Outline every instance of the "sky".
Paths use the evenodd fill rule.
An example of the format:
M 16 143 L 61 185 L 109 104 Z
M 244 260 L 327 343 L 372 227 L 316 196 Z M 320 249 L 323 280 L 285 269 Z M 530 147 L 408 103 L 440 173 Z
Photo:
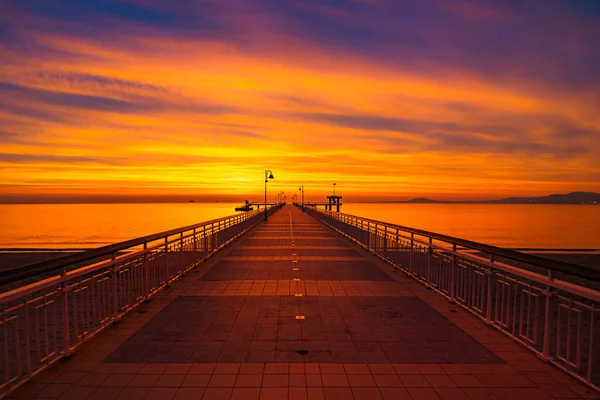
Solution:
M 398 200 L 422 197 L 441 199 L 487 199 L 514 196 L 600 190 L 600 2 L 579 0 L 493 0 L 226 0 L 4 0 L 0 2 L 0 202 L 23 202 L 163 199 L 238 200 L 263 197 L 265 169 L 272 169 L 275 179 L 269 182 L 270 197 L 283 190 L 290 198 L 302 184 L 313 201 L 331 193 L 333 181 L 346 200 Z

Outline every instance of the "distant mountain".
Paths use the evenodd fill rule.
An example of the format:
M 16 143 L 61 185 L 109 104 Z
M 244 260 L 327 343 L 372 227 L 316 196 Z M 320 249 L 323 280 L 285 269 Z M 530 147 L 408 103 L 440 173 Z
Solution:
M 600 194 L 588 192 L 572 192 L 567 194 L 555 194 L 539 197 L 512 197 L 494 201 L 495 203 L 512 204 L 589 204 L 600 203 Z
M 425 198 L 417 198 L 406 201 L 395 201 L 392 203 L 415 203 L 419 204 L 440 203 L 458 203 L 481 204 L 600 204 L 600 194 L 588 192 L 572 192 L 567 194 L 554 194 L 546 196 L 536 197 L 512 197 L 498 200 L 480 201 L 442 201 Z
M 437 203 L 438 201 L 426 198 L 417 198 L 407 201 L 407 203 Z

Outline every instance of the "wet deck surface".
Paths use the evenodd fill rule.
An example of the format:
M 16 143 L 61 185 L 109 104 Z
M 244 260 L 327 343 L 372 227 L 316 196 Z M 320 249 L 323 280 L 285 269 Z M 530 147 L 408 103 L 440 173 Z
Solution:
M 11 396 L 22 398 L 98 399 L 370 399 L 516 399 L 599 398 L 594 393 L 471 315 L 387 265 L 292 206 L 287 207 L 173 285 L 77 350 L 71 358 L 57 363 L 14 392 Z

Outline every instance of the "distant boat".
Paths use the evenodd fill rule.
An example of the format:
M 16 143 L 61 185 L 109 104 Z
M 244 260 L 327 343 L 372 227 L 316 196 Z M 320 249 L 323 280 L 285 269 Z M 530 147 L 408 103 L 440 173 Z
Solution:
M 235 211 L 243 211 L 245 212 L 254 210 L 252 209 L 254 208 L 250 205 L 248 200 L 246 200 L 244 205 L 235 208 Z
M 189 203 L 193 203 L 196 201 L 194 200 L 188 200 Z

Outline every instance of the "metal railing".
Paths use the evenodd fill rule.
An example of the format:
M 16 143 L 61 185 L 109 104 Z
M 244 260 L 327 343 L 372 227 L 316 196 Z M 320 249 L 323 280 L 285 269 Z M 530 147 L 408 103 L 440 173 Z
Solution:
M 257 210 L 155 234 L 44 262 L 0 272 L 0 283 L 12 289 L 0 294 L 0 376 L 2 380 L 0 391 L 1 397 L 60 358 L 70 355 L 77 347 L 109 325 L 118 321 L 127 313 L 229 243 L 262 221 L 264 210 Z M 281 206 L 273 206 L 268 211 L 270 215 L 278 210 Z
M 437 292 L 481 318 L 485 323 L 498 329 L 534 352 L 542 359 L 569 373 L 595 390 L 600 390 L 600 340 L 598 326 L 600 295 L 600 270 L 593 269 L 421 230 L 336 212 L 306 208 L 306 212 Z

